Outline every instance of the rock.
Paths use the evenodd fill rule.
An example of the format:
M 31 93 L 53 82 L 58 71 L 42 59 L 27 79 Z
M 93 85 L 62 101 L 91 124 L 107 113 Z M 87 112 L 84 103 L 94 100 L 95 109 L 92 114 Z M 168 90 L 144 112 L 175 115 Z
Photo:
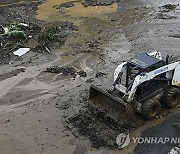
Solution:
M 84 0 L 86 1 L 82 2 L 82 4 L 84 7 L 93 6 L 103 6 L 112 5 L 114 3 L 119 2 L 119 0 Z
M 10 118 L 9 118 L 3 123 L 7 124 L 6 123 L 10 122 Z
M 102 72 L 100 72 L 96 73 L 96 76 L 94 77 L 99 78 L 105 76 L 106 76 L 106 74 Z
M 56 103 L 55 107 L 56 106 L 59 110 L 65 110 L 69 109 L 70 106 L 69 103 L 65 102 L 61 104 L 60 103 Z
M 84 71 L 82 70 L 76 73 L 81 77 L 87 77 L 87 73 Z
M 71 1 L 72 2 L 67 2 L 60 5 L 58 8 L 63 7 L 67 8 L 75 6 L 73 5 L 75 4 Z
M 93 78 L 91 78 L 86 81 L 86 82 L 91 83 L 95 81 Z
M 161 6 L 161 7 L 166 9 L 170 11 L 171 10 L 177 9 L 175 8 L 179 5 L 167 4 L 163 6 Z

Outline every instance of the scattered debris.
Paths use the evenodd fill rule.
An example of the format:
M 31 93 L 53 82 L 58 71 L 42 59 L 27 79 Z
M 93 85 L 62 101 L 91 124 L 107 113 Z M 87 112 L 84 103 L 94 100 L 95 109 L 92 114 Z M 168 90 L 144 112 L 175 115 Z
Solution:
M 25 23 L 19 23 L 18 26 L 27 28 L 28 26 L 29 28 L 29 25 Z
M 27 23 L 14 23 L 7 26 L 0 25 L 0 50 L 2 51 L 0 54 L 0 58 L 3 58 L 11 55 L 13 51 L 18 49 L 19 48 L 26 48 L 26 44 L 27 45 L 29 46 L 29 42 L 30 43 L 32 50 L 36 52 L 40 52 L 45 51 L 49 53 L 51 52 L 51 48 L 55 45 L 59 47 L 60 46 L 64 44 L 66 39 L 70 37 L 76 37 L 77 35 L 78 27 L 73 24 L 74 23 L 68 22 L 61 22 L 49 24 L 42 28 L 39 26 L 35 24 L 31 23 L 25 24 Z M 33 37 L 34 41 L 31 40 Z M 38 42 L 36 43 L 33 42 Z
M 81 77 L 87 77 L 87 73 L 84 71 L 83 70 L 77 71 L 74 67 L 70 66 L 61 67 L 57 66 L 53 66 L 53 67 L 48 68 L 47 67 L 46 72 L 55 73 L 61 73 L 63 75 L 70 75 L 74 77 L 75 78 L 77 74 Z
M 106 73 L 101 72 L 97 72 L 95 77 L 98 78 L 105 76 L 106 76 Z
M 100 41 L 97 39 L 93 40 L 89 42 L 86 42 L 86 43 L 89 47 L 90 49 L 94 49 L 99 47 Z
M 160 19 L 176 19 L 178 17 L 169 15 L 162 13 L 157 13 L 157 18 Z
M 60 46 L 64 44 L 66 39 L 70 37 L 75 37 L 77 35 L 78 27 L 73 24 L 74 23 L 68 22 L 59 22 L 57 23 L 52 23 L 43 28 L 40 35 L 39 34 L 38 39 L 39 45 L 35 48 L 37 49 L 44 50 L 50 53 L 50 47 L 51 47 L 56 44 L 56 46 Z
M 76 73 L 81 77 L 87 77 L 87 73 L 84 71 L 82 70 Z
M 86 81 L 87 83 L 91 83 L 95 81 L 95 79 L 91 78 Z
M 180 38 L 180 34 L 176 34 L 169 37 Z
M 82 2 L 82 4 L 84 7 L 93 6 L 102 6 L 113 5 L 111 4 L 116 3 L 120 1 L 121 0 L 85 0 L 85 2 Z
M 62 102 L 64 103 L 56 103 L 55 107 L 56 105 L 56 109 L 57 108 L 60 110 L 65 110 L 69 108 L 70 106 L 71 105 L 67 102 Z
M 171 4 L 167 4 L 165 5 L 160 7 L 166 9 L 166 12 L 172 11 L 172 10 L 176 9 L 177 6 L 179 6 L 179 4 L 175 5 Z
M 64 75 L 70 75 L 74 77 L 76 77 L 76 69 L 73 67 L 68 66 L 64 67 L 55 66 L 53 67 L 48 68 L 47 67 L 46 72 L 55 73 L 62 73 Z
M 121 132 L 122 132 L 121 127 L 118 127 L 118 124 L 102 115 L 103 114 L 102 112 L 97 110 L 93 110 L 92 108 L 88 108 L 88 110 L 69 119 L 68 119 L 67 123 L 68 125 L 72 125 L 76 128 L 77 128 L 80 135 L 86 136 L 90 139 L 93 148 L 97 148 L 101 147 L 113 149 L 117 148 L 116 141 L 115 139 L 117 135 Z
M 19 56 L 19 57 L 25 54 L 30 51 L 30 48 L 19 48 L 17 51 L 13 52 L 13 54 Z
M 10 122 L 10 118 L 9 118 L 3 123 L 5 124 L 9 122 Z
M 72 2 L 67 2 L 62 4 L 58 7 L 57 8 L 65 7 L 66 8 L 73 7 L 74 5 L 74 1 L 70 1 Z
M 30 45 L 26 44 L 33 36 L 35 38 L 34 36 L 39 34 L 40 29 L 37 25 L 33 24 L 27 25 L 29 24 L 21 23 L 14 23 L 6 26 L 0 26 L 0 48 L 1 52 L 0 54 L 0 58 L 4 58 L 9 56 L 12 55 L 13 51 L 18 49 L 21 48 L 26 48 L 26 45 L 28 45 L 28 46 Z

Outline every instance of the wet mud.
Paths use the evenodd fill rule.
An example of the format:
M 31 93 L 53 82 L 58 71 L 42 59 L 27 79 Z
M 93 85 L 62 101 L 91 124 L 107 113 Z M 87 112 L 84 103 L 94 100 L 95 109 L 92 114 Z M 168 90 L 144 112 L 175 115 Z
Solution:
M 24 72 L 25 72 L 25 69 L 23 68 L 19 69 L 17 69 L 10 72 L 6 73 L 0 75 L 0 81 L 5 80 L 14 76 L 17 76 L 19 73 Z
M 175 110 L 175 115 L 171 112 L 161 116 L 151 121 L 145 121 L 138 113 L 127 125 L 120 126 L 115 122 L 110 119 L 100 111 L 96 111 L 87 107 L 89 88 L 91 84 L 102 85 L 109 88 L 113 80 L 113 73 L 118 64 L 128 59 L 141 52 L 151 52 L 155 50 L 161 51 L 165 58 L 167 54 L 174 55 L 176 57 L 180 54 L 179 33 L 180 30 L 179 23 L 180 14 L 179 1 L 161 0 L 156 1 L 142 0 L 126 1 L 128 0 L 114 1 L 84 1 L 89 3 L 88 6 L 84 6 L 81 1 L 64 0 L 30 1 L 20 1 L 10 0 L 6 1 L 0 1 L 0 15 L 1 25 L 8 25 L 14 22 L 18 23 L 22 22 L 29 23 L 33 23 L 45 29 L 46 26 L 53 25 L 57 28 L 55 32 L 62 33 L 63 41 L 59 40 L 48 47 L 51 52 L 42 52 L 31 51 L 18 59 L 11 57 L 7 60 L 1 59 L 1 69 L 2 79 L 0 85 L 0 98 L 1 102 L 0 115 L 0 136 L 1 153 L 58 153 L 76 154 L 79 153 L 109 153 L 113 154 L 136 153 L 156 153 L 167 152 L 173 145 L 162 145 L 159 147 L 152 145 L 148 149 L 148 145 L 141 144 L 137 145 L 131 142 L 129 146 L 122 150 L 118 150 L 115 139 L 118 134 L 126 131 L 130 132 L 130 137 L 137 136 L 163 136 L 165 132 L 163 128 L 175 135 L 176 129 L 171 126 L 172 122 L 178 122 L 179 115 L 179 109 Z M 26 46 L 34 47 L 39 45 L 32 40 Z M 17 73 L 12 71 L 22 68 L 26 68 L 25 72 Z M 60 26 L 64 30 L 59 30 Z M 49 71 L 45 72 L 48 67 Z M 67 69 L 69 65 L 71 69 Z
M 100 148 L 104 147 L 105 148 L 116 149 L 117 147 L 114 137 L 118 135 L 118 133 L 123 131 L 119 126 L 118 128 L 118 124 L 107 116 L 102 113 L 102 112 L 91 109 L 92 110 L 88 109 L 87 111 L 69 119 L 68 119 L 67 123 L 71 124 L 76 128 L 78 128 L 78 133 L 89 138 L 91 142 L 92 146 L 92 148 Z
M 87 137 L 90 139 L 92 148 L 107 148 L 113 150 L 118 149 L 118 147 L 116 143 L 116 137 L 121 133 L 130 133 L 132 138 L 134 136 L 133 132 L 145 126 L 149 123 L 155 123 L 159 120 L 164 119 L 169 116 L 172 116 L 173 112 L 169 110 L 166 108 L 163 109 L 157 117 L 153 119 L 148 121 L 141 115 L 137 113 L 133 114 L 131 118 L 126 120 L 123 124 L 120 124 L 119 122 L 112 119 L 100 108 L 98 109 L 99 108 L 94 109 L 92 104 L 90 104 L 86 107 L 85 111 L 80 110 L 80 113 L 68 119 L 65 126 L 67 126 L 71 127 L 70 131 L 76 130 L 76 128 L 79 133 L 79 134 Z M 146 131 L 151 134 L 151 130 Z M 89 102 L 93 103 L 92 102 L 88 100 L 87 103 Z M 144 145 L 139 145 L 140 147 Z M 79 137 L 79 135 L 76 136 Z

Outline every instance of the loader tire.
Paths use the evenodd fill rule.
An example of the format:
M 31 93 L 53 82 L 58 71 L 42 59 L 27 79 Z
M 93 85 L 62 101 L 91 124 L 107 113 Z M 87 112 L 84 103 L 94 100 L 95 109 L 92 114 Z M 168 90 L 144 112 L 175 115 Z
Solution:
M 170 88 L 164 92 L 162 100 L 162 103 L 167 107 L 171 109 L 174 108 L 179 105 L 180 101 L 180 89 L 176 87 L 172 87 Z
M 149 100 L 145 102 L 142 106 L 142 113 L 146 120 L 147 119 L 148 120 L 153 118 L 156 117 L 159 112 L 161 108 L 161 105 L 159 101 L 157 100 L 156 100 L 152 99 L 154 100 Z

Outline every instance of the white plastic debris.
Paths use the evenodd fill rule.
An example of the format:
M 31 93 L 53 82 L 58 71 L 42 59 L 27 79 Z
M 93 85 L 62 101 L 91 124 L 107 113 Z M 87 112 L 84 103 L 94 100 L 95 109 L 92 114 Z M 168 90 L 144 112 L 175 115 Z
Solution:
M 17 51 L 13 52 L 13 54 L 19 56 L 19 57 L 25 54 L 30 51 L 30 48 L 19 48 Z
M 28 24 L 24 23 L 20 23 L 18 24 L 19 26 L 28 27 Z
M 49 51 L 48 47 L 45 47 L 46 51 L 49 53 L 50 53 L 50 49 Z
M 9 32 L 9 29 L 6 27 L 3 27 L 5 35 L 6 34 Z

